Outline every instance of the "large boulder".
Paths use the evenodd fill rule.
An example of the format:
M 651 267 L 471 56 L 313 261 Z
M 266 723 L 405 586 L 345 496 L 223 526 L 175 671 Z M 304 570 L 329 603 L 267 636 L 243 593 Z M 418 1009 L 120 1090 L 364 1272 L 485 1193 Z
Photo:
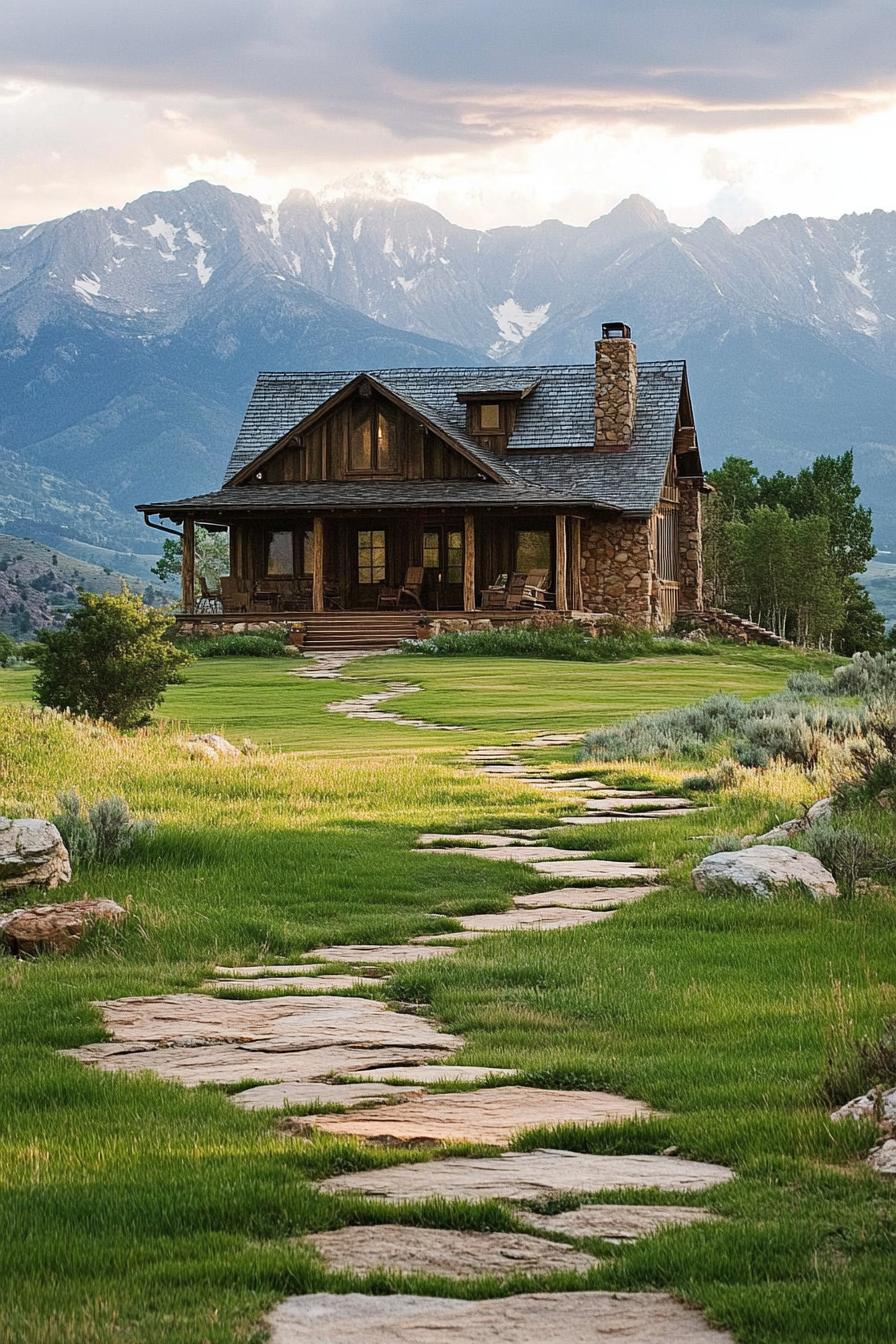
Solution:
M 186 749 L 189 755 L 198 758 L 217 762 L 225 759 L 230 760 L 239 758 L 241 754 L 240 749 L 220 735 L 211 733 L 192 736 L 186 743 Z
M 795 884 L 804 887 L 818 900 L 838 896 L 836 882 L 832 874 L 812 855 L 784 846 L 757 845 L 746 849 L 709 854 L 693 869 L 692 878 L 697 890 L 713 894 L 724 894 L 736 888 L 761 900 L 770 900 L 782 889 Z
M 71 879 L 71 867 L 68 852 L 57 828 L 48 820 L 37 818 L 11 819 L 0 816 L 0 892 L 33 886 L 52 888 Z
M 896 1139 L 891 1138 L 886 1140 L 879 1146 L 872 1150 L 867 1159 L 871 1167 L 879 1174 L 889 1176 L 896 1176 Z
M 831 1116 L 831 1120 L 853 1119 L 857 1120 L 866 1119 L 884 1126 L 896 1126 L 896 1087 L 885 1089 L 881 1087 L 875 1087 L 865 1094 L 848 1102 L 833 1112 Z
M 89 926 L 98 922 L 119 923 L 127 917 L 127 911 L 113 900 L 86 898 L 66 903 L 40 905 L 16 910 L 0 916 L 0 940 L 14 955 L 27 956 L 47 951 L 66 952 L 71 950 Z

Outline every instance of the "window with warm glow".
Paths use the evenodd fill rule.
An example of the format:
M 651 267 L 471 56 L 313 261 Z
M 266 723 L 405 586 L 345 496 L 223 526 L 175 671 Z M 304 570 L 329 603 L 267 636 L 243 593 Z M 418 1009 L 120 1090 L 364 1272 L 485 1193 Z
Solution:
M 274 530 L 265 532 L 265 557 L 264 572 L 267 577 L 292 576 L 294 572 L 293 545 L 293 534 L 291 530 Z
M 368 405 L 353 409 L 349 450 L 349 471 L 361 474 L 371 473 L 394 474 L 399 470 L 399 438 L 397 417 L 381 408 Z
M 501 428 L 500 406 L 496 403 L 484 403 L 480 405 L 480 411 L 479 422 L 481 430 L 497 431 Z
M 549 570 L 551 563 L 551 537 L 549 531 L 533 530 L 521 530 L 516 533 L 514 571 L 527 573 L 532 571 Z
M 386 576 L 385 561 L 385 530 L 359 530 L 357 536 L 358 584 L 372 584 L 384 581 Z

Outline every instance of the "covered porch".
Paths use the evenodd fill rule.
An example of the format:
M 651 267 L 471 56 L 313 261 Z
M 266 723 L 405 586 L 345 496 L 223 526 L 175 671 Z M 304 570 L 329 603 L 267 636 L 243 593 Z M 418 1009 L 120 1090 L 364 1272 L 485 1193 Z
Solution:
M 278 514 L 231 516 L 225 519 L 210 513 L 186 513 L 171 520 L 182 524 L 182 617 L 192 620 L 225 616 L 252 623 L 277 616 L 300 619 L 307 614 L 396 612 L 461 613 L 485 610 L 510 617 L 535 609 L 582 610 L 582 518 L 578 514 L 541 511 L 466 509 L 445 509 L 318 512 L 292 510 Z M 229 534 L 229 571 L 217 585 L 197 572 L 196 525 Z

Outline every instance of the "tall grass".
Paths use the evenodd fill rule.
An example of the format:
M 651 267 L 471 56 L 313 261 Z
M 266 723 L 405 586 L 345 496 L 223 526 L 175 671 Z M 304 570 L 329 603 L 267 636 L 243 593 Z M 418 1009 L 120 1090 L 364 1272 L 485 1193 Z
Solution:
M 500 626 L 489 630 L 449 631 L 426 638 L 402 641 L 401 648 L 404 653 L 423 656 L 504 657 L 567 660 L 597 663 L 674 654 L 711 656 L 718 651 L 717 646 L 666 636 L 658 636 L 636 629 L 597 633 L 593 638 L 576 623 L 566 622 L 539 628 L 519 624 Z

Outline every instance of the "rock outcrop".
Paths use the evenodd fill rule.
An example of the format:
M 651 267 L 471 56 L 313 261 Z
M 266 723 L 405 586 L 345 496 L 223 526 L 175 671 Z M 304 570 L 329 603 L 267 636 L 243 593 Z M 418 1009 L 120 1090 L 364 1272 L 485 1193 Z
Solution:
M 10 951 L 17 955 L 26 956 L 48 951 L 67 952 L 73 948 L 88 927 L 98 922 L 119 923 L 127 917 L 127 911 L 113 900 L 86 898 L 66 903 L 40 905 L 16 910 L 0 916 L 0 939 Z
M 808 890 L 816 900 L 838 896 L 836 881 L 832 874 L 812 855 L 784 846 L 757 845 L 750 848 L 709 854 L 693 870 L 692 879 L 697 890 L 711 894 L 725 894 L 734 888 L 762 900 L 770 900 L 780 891 L 789 886 L 798 885 Z
M 36 886 L 52 889 L 71 879 L 71 869 L 68 852 L 57 828 L 48 820 L 37 818 L 11 819 L 0 816 L 0 892 Z

